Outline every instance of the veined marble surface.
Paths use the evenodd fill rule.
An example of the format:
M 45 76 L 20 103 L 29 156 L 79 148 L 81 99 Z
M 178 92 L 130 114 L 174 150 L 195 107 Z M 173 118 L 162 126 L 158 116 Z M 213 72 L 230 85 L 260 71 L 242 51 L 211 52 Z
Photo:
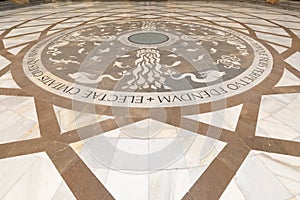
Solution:
M 257 151 L 251 151 L 247 157 L 221 197 L 222 200 L 229 199 L 260 199 L 263 195 L 264 199 L 298 199 L 300 192 L 300 173 L 299 169 L 300 165 L 300 158 L 291 156 L 263 152 Z M 260 183 L 260 187 L 257 187 L 257 183 Z
M 261 136 L 273 138 L 286 140 L 290 140 L 300 142 L 300 125 L 298 122 L 298 117 L 300 113 L 300 94 L 282 94 L 280 95 L 271 95 L 262 97 L 261 106 L 258 118 L 256 133 L 257 136 Z
M 36 111 L 33 97 L 22 97 L 4 96 L 0 96 L 0 107 L 1 113 L 0 115 L 2 124 L 0 130 L 0 142 L 1 144 L 5 143 L 31 139 L 40 137 L 39 125 L 38 123 Z
M 1 179 L 0 182 L 1 186 L 0 195 L 1 199 L 41 199 L 39 200 L 46 199 L 72 199 L 76 199 L 66 184 L 45 152 L 38 153 L 2 159 L 0 159 L 0 175 Z
M 86 164 L 107 189 L 111 192 L 112 196 L 117 199 L 166 199 L 181 199 L 214 159 L 217 155 L 224 147 L 226 143 L 222 142 L 168 125 L 152 120 L 143 120 L 143 121 L 128 125 L 124 127 L 72 144 L 72 148 L 76 151 Z M 116 144 L 116 148 L 109 149 L 107 142 Z M 121 137 L 125 135 L 128 137 Z M 152 128 L 147 130 L 148 127 Z
M 15 200 L 87 200 L 219 200 L 300 200 L 300 43 L 300 12 L 243 2 L 168 1 L 164 2 L 128 1 L 106 2 L 58 2 L 0 12 L 0 18 L 0 199 Z M 217 65 L 234 77 L 256 60 L 256 69 L 248 73 L 250 82 L 241 81 L 244 76 L 234 81 L 232 91 L 243 88 L 246 84 L 250 88 L 228 98 L 226 92 L 222 101 L 215 100 L 183 105 L 181 101 L 176 105 L 156 107 L 120 107 L 113 104 L 102 105 L 80 105 L 74 97 L 68 99 L 54 93 L 59 89 L 64 93 L 72 93 L 72 88 L 85 85 L 79 82 L 68 86 L 50 79 L 50 72 L 38 77 L 39 70 L 33 57 L 37 48 L 26 61 L 33 76 L 27 78 L 24 73 L 23 58 L 33 45 L 64 33 L 72 31 L 69 41 L 63 40 L 53 41 L 53 45 L 44 49 L 44 57 L 51 55 L 59 59 L 49 64 L 51 73 L 56 70 L 69 81 L 74 81 L 68 74 L 74 74 L 85 65 L 77 61 L 87 62 L 88 50 L 108 53 L 96 60 L 111 59 L 106 70 L 111 76 L 109 81 L 99 82 L 99 86 L 116 89 L 114 81 L 127 73 L 125 62 L 130 63 L 137 78 L 141 66 L 139 84 L 146 77 L 147 69 L 155 69 L 162 73 L 156 77 L 152 74 L 150 78 L 161 78 L 173 71 L 172 77 L 189 81 L 203 79 L 206 74 L 198 74 L 190 68 L 189 63 L 195 63 L 200 70 L 210 64 Z M 129 38 L 117 39 L 115 43 L 108 41 L 138 28 L 126 22 L 137 22 L 140 28 L 147 31 L 168 33 L 177 43 L 171 49 L 158 47 L 159 53 L 145 44 L 130 44 L 141 48 L 147 46 L 144 51 L 129 47 L 111 48 Z M 261 76 L 260 71 L 266 63 L 271 64 L 270 73 L 257 84 L 252 82 Z M 98 63 L 88 74 L 89 81 L 98 79 L 90 73 L 101 72 L 106 66 Z M 174 22 L 172 26 L 164 25 L 160 31 L 152 22 Z M 180 90 L 181 85 L 174 81 L 171 86 L 186 95 L 191 88 Z M 182 57 L 183 49 L 188 51 L 187 58 L 176 61 L 171 59 Z M 90 90 L 93 101 L 102 95 Z M 97 33 L 81 28 L 97 26 Z M 200 48 L 206 53 L 192 58 Z M 36 77 L 41 85 L 35 85 L 30 81 Z M 155 95 L 163 91 L 147 88 Z M 64 66 L 73 61 L 67 74 Z M 85 39 L 80 36 L 80 31 L 86 31 Z M 109 28 L 103 28 L 104 24 L 114 24 Z M 206 62 L 197 65 L 207 55 Z M 176 93 L 166 87 L 168 94 Z M 205 28 L 197 32 L 199 24 Z M 228 48 L 217 48 L 226 43 Z M 47 91 L 42 88 L 47 87 L 53 87 Z M 151 103 L 153 95 L 147 97 Z M 137 58 L 145 52 L 144 58 Z M 242 62 L 238 59 L 248 57 Z M 94 49 L 88 49 L 91 43 Z M 88 98 L 86 92 L 82 98 Z

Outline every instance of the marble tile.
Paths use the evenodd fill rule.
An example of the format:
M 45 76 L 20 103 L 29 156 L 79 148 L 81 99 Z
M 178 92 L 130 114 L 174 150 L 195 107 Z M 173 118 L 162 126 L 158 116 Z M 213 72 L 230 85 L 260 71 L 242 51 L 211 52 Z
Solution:
M 276 36 L 271 34 L 267 34 L 258 32 L 256 32 L 257 37 L 259 38 L 267 41 L 270 42 L 281 45 L 291 47 L 292 41 L 292 39 L 287 37 Z
M 33 12 L 31 9 L 23 11 L 24 12 L 19 12 L 20 15 L 24 15 L 28 14 L 26 15 L 30 14 L 43 15 L 44 13 L 44 15 L 51 12 L 48 11 L 50 10 L 45 9 L 45 7 L 38 7 L 41 9 L 35 9 Z
M 300 24 L 298 22 L 299 22 L 299 18 L 297 22 L 295 22 L 291 21 L 288 19 L 286 20 L 288 21 L 277 21 L 275 22 L 285 27 L 290 28 L 299 29 Z M 290 16 L 286 16 L 287 18 L 290 18 Z
M 221 197 L 220 196 L 220 200 L 230 200 L 234 199 L 239 200 L 246 200 L 245 196 L 244 195 L 240 189 L 237 183 L 236 182 L 235 177 L 229 184 L 226 189 L 223 193 Z
M 295 34 L 296 34 L 297 37 L 300 38 L 300 29 L 291 29 L 291 31 Z
M 162 13 L 159 15 L 163 16 L 170 17 L 182 17 L 182 14 L 178 13 Z
M 176 17 L 177 19 L 184 20 L 196 21 L 200 19 L 199 18 L 191 16 L 183 16 L 179 17 Z
M 187 148 L 182 146 L 182 144 L 180 138 L 176 137 L 174 138 L 169 138 L 155 139 L 149 140 L 149 169 L 153 171 L 155 171 L 158 169 L 170 170 L 183 169 L 187 169 L 188 167 L 185 157 L 187 150 Z M 159 158 L 159 156 L 165 160 L 167 162 L 162 162 Z M 191 144 L 191 140 L 189 144 L 190 146 Z
M 269 43 L 267 43 L 271 46 L 280 54 L 286 51 L 287 50 L 289 49 L 278 45 L 277 45 Z
M 247 18 L 247 19 L 250 18 L 255 18 L 253 17 L 252 17 L 246 14 L 242 13 L 228 12 L 222 12 L 218 13 L 218 15 L 231 18 L 232 19 L 234 19 L 238 17 Z
M 68 23 L 73 23 L 73 22 L 77 23 L 82 22 L 80 23 L 91 20 L 96 18 L 97 17 L 92 17 L 80 16 L 82 17 L 77 17 L 69 19 L 63 22 Z
M 225 22 L 223 23 L 227 22 L 231 23 L 230 22 L 232 23 L 232 21 L 228 19 L 223 17 L 211 16 L 212 17 L 208 16 L 204 16 L 200 18 L 202 18 L 210 21 L 219 22 Z
M 257 154 L 257 156 L 269 169 L 279 180 L 288 190 L 288 191 L 294 195 L 296 195 L 300 193 L 300 173 L 299 169 L 300 165 L 300 158 L 298 157 L 282 155 L 283 154 L 275 154 L 263 152 Z
M 60 200 L 64 199 L 69 200 L 76 200 L 76 199 L 73 194 L 70 190 L 67 185 L 63 180 L 55 193 L 51 199 L 52 200 Z
M 257 29 L 255 29 L 260 27 L 263 29 L 271 28 L 271 29 L 275 27 L 276 25 L 272 23 L 262 19 L 256 19 L 258 18 L 254 19 L 245 18 L 241 18 L 237 20 L 246 24 L 252 28 L 254 28 L 256 31 Z M 262 25 L 260 26 L 257 25 Z
M 284 21 L 289 22 L 293 21 L 295 22 L 299 22 L 299 18 L 294 16 L 281 14 L 276 14 L 274 15 L 261 13 L 260 14 L 256 14 L 257 16 L 264 17 L 264 18 L 269 19 L 273 21 L 277 21 L 275 22 L 278 23 L 278 21 Z
M 300 71 L 300 52 L 298 51 L 296 52 L 286 59 L 285 58 L 285 62 L 286 62 L 299 71 Z
M 149 138 L 174 138 L 178 136 L 178 137 L 182 136 L 180 134 L 180 129 L 176 127 L 168 125 L 168 124 L 161 123 L 157 121 L 153 120 L 148 120 L 149 124 L 148 131 L 149 131 L 148 134 Z
M 13 78 L 11 73 L 10 71 L 6 73 L 0 77 L 0 88 L 20 88 L 16 83 Z
M 55 13 L 51 15 L 43 17 L 43 19 L 54 18 L 65 19 L 69 17 L 74 17 L 78 15 L 79 14 L 74 13 L 64 12 L 60 13 Z
M 200 12 L 196 12 L 192 11 L 192 12 L 187 13 L 192 16 L 201 17 L 201 18 L 208 17 L 213 19 L 215 16 L 215 15 L 207 13 Z
M 189 168 L 190 178 L 192 184 L 193 186 L 200 177 L 201 179 L 201 176 L 209 166 L 201 166 L 197 167 Z
M 249 14 L 243 13 L 234 13 L 226 12 L 222 13 L 222 12 L 218 15 L 227 16 L 232 19 L 239 19 L 237 20 L 242 19 L 257 19 L 256 17 L 248 15 Z
M 185 158 L 187 165 L 187 167 L 191 168 L 196 167 L 202 167 L 206 166 L 206 167 L 211 163 L 224 147 L 225 147 L 226 143 L 200 135 L 198 136 L 193 136 L 181 137 L 180 139 Z
M 50 25 L 52 24 L 60 21 L 60 19 L 36 19 L 38 20 L 34 20 L 27 22 L 24 24 L 19 27 L 22 27 L 34 26 L 41 25 Z
M 112 13 L 121 13 L 124 12 L 122 13 L 129 12 L 129 13 L 135 10 L 131 8 L 121 7 L 123 8 L 117 7 L 116 9 L 112 10 L 109 9 L 105 11 L 109 13 L 111 12 Z M 151 5 L 149 8 L 150 9 L 151 9 Z M 115 4 L 114 6 L 116 6 Z M 148 7 L 146 8 L 148 9 Z
M 20 20 L 20 19 L 13 16 L 0 16 L 1 24 L 2 26 L 4 23 L 8 23 L 6 24 L 12 23 L 13 25 L 13 26 L 24 21 L 25 20 Z
M 16 18 L 20 18 L 25 21 L 34 19 L 35 18 L 42 16 L 40 14 L 36 15 L 33 13 L 34 14 L 29 14 L 17 13 L 19 14 L 12 15 L 10 16 Z
M 47 35 L 53 34 L 57 32 L 62 31 L 64 29 L 60 29 L 56 30 L 51 30 L 47 32 Z
M 152 119 L 145 119 L 83 140 L 70 145 L 91 171 L 104 185 L 115 199 L 134 200 L 178 200 L 182 198 L 216 158 L 226 145 L 226 143 Z M 48 32 L 49 35 L 91 20 L 88 24 L 127 18 L 144 19 L 178 19 L 192 22 L 199 21 L 204 24 L 214 25 L 210 22 L 218 22 L 219 26 L 249 34 L 247 30 L 238 23 L 231 21 L 230 18 L 249 25 L 261 40 L 266 40 L 280 55 L 291 47 L 291 39 L 287 32 L 266 20 L 271 20 L 285 27 L 291 28 L 295 34 L 300 35 L 299 20 L 295 13 L 247 3 L 189 2 L 129 2 L 122 4 L 113 2 L 55 3 L 35 6 L 34 12 L 30 8 L 0 13 L 0 35 L 6 29 L 19 24 L 27 19 L 40 18 L 28 21 L 10 32 L 3 41 L 6 50 L 16 56 L 26 45 L 22 45 L 39 38 L 39 34 L 15 37 L 19 35 L 40 31 L 52 24 L 65 20 Z M 251 151 L 221 197 L 221 200 L 269 200 L 300 200 L 300 158 L 283 155 Z M 0 159 L 0 195 L 0 199 L 67 199 L 76 199 L 45 152 L 34 154 L 4 159 Z M 262 97 L 256 132 L 257 136 L 267 137 L 300 142 L 300 127 L 299 123 L 300 105 L 300 94 L 289 94 L 267 95 Z M 33 97 L 0 96 L 0 115 L 2 122 L 0 129 L 0 144 L 40 137 L 37 117 Z M 109 116 L 84 113 L 53 106 L 62 133 L 113 118 Z M 184 116 L 190 119 L 232 131 L 236 130 L 243 104 L 214 112 Z M 299 79 L 291 72 L 284 68 L 284 73 L 275 87 L 299 85 Z M 9 71 L 0 77 L 0 88 L 18 88 Z M 300 71 L 300 53 L 296 52 L 284 61 Z M 205 193 L 210 194 L 221 188 L 213 174 L 209 178 L 213 179 L 214 185 L 205 187 Z M 11 63 L 0 55 L 0 70 Z M 76 193 L 87 192 L 75 187 Z M 224 156 L 231 156 L 231 152 L 224 152 Z M 192 196 L 198 200 L 202 196 Z M 234 102 L 239 97 L 233 97 Z M 265 20 L 257 18 L 262 16 Z M 236 137 L 233 133 L 230 137 Z
M 24 12 L 18 13 L 18 14 L 17 16 L 21 18 L 25 17 L 23 18 L 25 19 L 33 19 L 41 17 L 45 15 L 45 13 L 32 11 L 33 12 Z
M 2 120 L 0 130 L 0 144 L 17 141 L 31 139 L 40 137 L 39 126 L 37 118 L 35 106 L 34 101 L 32 97 L 22 97 L 4 96 L 0 96 L 0 117 Z M 15 125 L 18 124 L 18 126 Z
M 237 23 L 233 22 L 217 22 L 219 25 L 232 28 L 239 28 L 243 29 L 245 28 L 241 25 Z
M 113 17 L 105 16 L 107 17 L 103 17 L 97 20 L 97 22 L 107 21 L 114 20 L 119 20 L 123 19 L 119 17 L 115 17 L 111 16 Z
M 61 131 L 61 133 L 63 133 L 76 129 L 86 126 L 98 123 L 98 122 L 103 121 L 110 119 L 114 119 L 114 117 L 104 115 L 88 114 L 90 113 L 79 112 L 72 110 L 67 109 L 56 106 L 53 106 L 56 115 Z
M 285 36 L 289 36 L 289 34 L 281 28 L 277 27 L 272 27 L 266 26 L 260 25 L 262 26 L 257 25 L 247 24 L 247 26 L 248 26 L 252 29 L 256 31 L 260 31 L 265 32 L 272 34 L 274 33 Z
M 181 199 L 206 169 L 224 147 L 226 143 L 200 135 L 181 129 L 150 119 L 141 121 L 76 143 L 70 145 L 95 175 L 104 185 L 110 191 L 114 198 L 124 200 L 129 198 L 133 200 L 150 199 Z M 154 137 L 139 137 L 135 135 L 142 132 L 146 136 L 153 132 L 176 132 L 164 137 L 157 137 L 157 135 L 165 135 L 159 133 Z M 127 138 L 121 136 L 125 129 L 127 133 Z M 137 131 L 134 135 L 131 131 Z
M 21 50 L 27 46 L 28 45 L 22 45 L 20 46 L 8 49 L 7 51 L 15 55 L 17 55 Z
M 75 199 L 75 198 L 45 152 L 3 159 L 0 160 L 0 182 L 1 186 L 0 193 L 0 199 L 29 200 L 62 199 Z
M 277 95 L 273 95 L 263 96 L 261 102 L 256 130 L 256 135 L 258 136 L 267 137 L 286 140 L 296 141 L 300 142 L 300 125 L 298 121 L 298 117 L 300 113 L 300 94 L 279 94 Z
M 282 76 L 278 83 L 274 86 L 276 87 L 285 86 L 293 86 L 300 85 L 300 79 L 288 70 L 285 68 Z
M 104 13 L 100 12 L 102 13 L 94 13 L 86 14 L 85 17 L 99 17 L 110 16 L 111 14 L 112 13 L 108 13 L 102 12 Z
M 105 186 L 115 199 L 122 200 L 141 200 L 148 199 L 149 185 L 149 181 L 148 174 L 136 174 L 132 175 L 131 173 L 121 172 L 113 170 L 110 170 L 108 174 L 107 180 L 104 184 Z
M 4 68 L 10 64 L 11 62 L 2 56 L 0 54 L 0 70 Z
M 190 187 L 193 183 L 191 182 L 189 170 L 187 169 L 179 169 L 175 170 L 160 170 L 153 173 L 149 174 L 149 194 L 147 199 L 152 200 L 160 199 L 164 199 L 181 200 L 188 191 Z
M 243 32 L 247 34 L 250 34 L 249 31 L 241 29 L 235 29 L 235 30 Z
M 7 34 L 5 38 L 15 36 L 29 34 L 35 32 L 40 32 L 47 28 L 49 25 L 44 26 L 44 25 L 42 26 L 38 26 L 30 27 L 22 28 L 14 29 Z
M 101 182 L 112 195 L 116 199 L 125 199 L 130 197 L 130 199 L 147 199 L 148 191 L 148 174 L 135 172 L 133 171 L 127 172 L 123 170 L 121 171 L 117 169 L 111 169 L 111 166 L 106 165 L 113 161 L 113 155 L 106 153 L 105 158 L 99 158 L 101 157 L 95 153 L 98 153 L 90 149 L 91 145 L 94 141 L 94 145 L 98 145 L 102 143 L 107 139 L 102 136 L 97 136 L 97 138 L 92 138 L 87 141 L 71 144 L 71 147 L 78 153 L 81 158 L 87 165 L 94 174 Z M 115 141 L 108 139 L 109 142 L 113 142 L 117 143 L 117 140 Z M 108 148 L 104 148 L 102 149 L 107 151 Z M 105 160 L 106 157 L 109 160 Z M 100 146 L 97 147 L 100 148 Z
M 16 21 L 17 19 L 14 19 L 15 21 L 7 22 L 2 21 L 2 19 L 0 19 L 2 23 L 0 23 L 0 30 L 5 30 L 17 25 L 21 23 L 23 22 L 21 21 Z
M 70 28 L 74 27 L 82 23 L 83 22 L 75 22 L 77 23 L 72 22 L 74 23 L 61 23 L 53 27 L 51 30 L 61 29 Z
M 40 33 L 35 33 L 33 34 L 27 35 L 15 37 L 11 38 L 3 39 L 3 41 L 5 48 L 7 48 L 15 46 L 21 44 L 30 42 L 38 39 L 40 35 Z
M 210 12 L 214 13 L 220 11 L 222 11 L 222 9 L 216 8 L 215 9 L 214 5 L 210 4 L 211 5 L 207 4 L 204 8 L 204 5 L 203 8 L 201 10 L 205 11 L 206 12 Z M 191 6 L 191 9 L 193 9 L 199 12 L 199 9 L 194 7 L 195 6 Z M 202 6 L 202 4 L 200 5 Z
M 235 131 L 237 125 L 241 110 L 243 105 L 241 103 L 240 105 L 217 111 L 213 112 L 199 114 L 193 115 L 184 116 L 184 117 L 197 121 L 205 123 L 211 125 L 215 126 L 232 131 Z
M 239 195 L 239 196 L 243 195 L 247 200 L 262 199 L 291 199 L 299 194 L 300 190 L 300 173 L 299 169 L 300 165 L 300 158 L 286 155 L 256 151 L 252 150 L 249 154 L 232 180 L 222 195 L 221 200 L 227 199 L 230 197 Z
M 92 144 L 102 140 L 102 139 L 105 140 L 106 139 L 103 135 L 96 138 L 95 137 L 85 141 L 81 141 L 74 143 L 70 144 L 70 145 L 73 149 L 88 166 L 98 178 L 99 180 L 103 180 L 105 182 L 107 178 L 108 172 L 111 169 L 109 164 L 112 160 L 112 157 L 107 161 L 109 162 L 102 162 L 102 160 L 105 161 L 107 160 L 99 159 L 102 157 L 98 157 L 94 152 L 91 145 Z M 116 144 L 117 140 L 111 140 L 108 138 L 107 140 Z M 113 156 L 113 154 L 110 154 L 110 156 Z
M 128 12 L 130 13 L 122 13 L 114 15 L 114 16 L 118 17 L 122 17 L 127 18 L 140 16 L 140 14 L 136 14 L 132 13 Z
M 123 138 L 142 138 L 146 139 L 161 138 L 173 138 L 179 136 L 179 128 L 162 123 L 155 120 L 150 119 L 146 119 L 135 123 L 134 124 L 121 127 L 116 131 L 112 131 L 104 133 L 104 135 L 108 137 Z

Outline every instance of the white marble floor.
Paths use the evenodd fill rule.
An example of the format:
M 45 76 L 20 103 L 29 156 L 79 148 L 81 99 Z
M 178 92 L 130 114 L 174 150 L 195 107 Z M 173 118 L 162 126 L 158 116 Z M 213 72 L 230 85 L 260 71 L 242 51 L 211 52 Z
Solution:
M 245 200 L 300 200 L 300 20 L 299 12 L 239 2 L 127 2 L 77 2 L 53 3 L 6 11 L 0 13 L 0 161 L 0 199 L 14 200 L 77 199 L 158 200 L 200 199 Z M 38 87 L 24 77 L 22 65 L 24 56 L 31 46 L 50 36 L 82 26 L 115 22 L 151 20 L 155 19 L 198 23 L 225 28 L 248 37 L 263 44 L 272 54 L 273 66 L 269 76 L 259 84 L 244 92 L 233 96 L 220 103 L 209 102 L 183 107 L 155 107 L 147 110 L 150 114 L 144 115 L 145 110 L 136 108 L 104 107 L 97 107 L 79 112 L 77 104 L 48 91 L 37 93 Z

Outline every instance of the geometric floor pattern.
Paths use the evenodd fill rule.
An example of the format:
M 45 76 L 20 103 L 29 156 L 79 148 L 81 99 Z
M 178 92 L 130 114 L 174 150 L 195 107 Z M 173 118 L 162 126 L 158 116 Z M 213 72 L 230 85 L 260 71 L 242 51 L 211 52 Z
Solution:
M 188 131 L 179 129 L 153 120 L 146 119 L 133 125 L 131 124 L 118 129 L 113 130 L 100 135 L 71 144 L 71 146 L 80 157 L 112 195 L 116 199 L 181 199 L 192 186 L 226 144 L 220 141 Z M 122 152 L 139 152 L 138 156 L 145 154 L 151 155 L 159 151 L 162 157 L 164 153 L 161 150 L 167 147 L 173 142 L 172 148 L 173 154 L 177 151 L 179 155 L 183 155 L 179 158 L 175 158 L 173 162 L 159 168 L 154 171 L 149 164 L 152 160 L 148 157 L 140 160 L 135 158 L 130 159 Z M 110 170 L 104 164 L 99 163 L 101 155 L 97 156 L 97 152 L 105 151 L 105 147 L 97 147 L 97 144 L 103 144 L 102 140 L 108 140 L 112 143 L 117 143 L 115 152 L 110 163 Z M 128 134 L 137 127 L 143 127 L 143 132 L 149 139 L 147 140 L 133 139 L 129 139 Z M 154 127 L 161 127 L 159 131 L 153 130 L 145 130 L 144 128 L 150 125 Z M 98 150 L 94 153 L 90 153 L 96 150 Z M 144 169 L 145 162 L 147 164 Z
M 58 2 L 0 12 L 0 116 L 1 120 L 0 137 L 0 199 L 124 199 L 137 200 L 172 199 L 196 200 L 201 199 L 214 200 L 221 199 L 254 200 L 258 199 L 289 200 L 300 199 L 300 85 L 300 12 L 243 2 L 215 2 L 193 1 L 175 2 L 114 1 L 110 2 Z M 224 90 L 213 88 L 217 81 L 210 79 L 209 64 L 217 68 L 219 73 L 211 78 L 223 76 L 223 83 L 236 94 L 231 95 Z M 135 87 L 136 96 L 130 96 L 130 90 L 122 84 L 117 92 L 125 96 L 109 93 L 115 80 L 123 76 L 129 87 Z M 108 68 L 97 86 L 91 84 L 98 79 L 90 73 L 101 71 L 103 59 L 113 56 L 117 58 L 107 64 Z M 242 80 L 244 67 L 252 65 L 258 68 L 248 73 L 253 75 L 248 89 L 243 89 Z M 75 98 L 77 85 L 81 87 L 96 86 L 80 96 L 93 99 L 86 105 Z M 262 56 L 269 54 L 271 70 L 264 77 L 258 69 L 268 60 Z M 193 98 L 204 99 L 208 96 L 219 95 L 222 91 L 225 98 L 184 104 Z M 81 68 L 76 68 L 77 64 L 89 66 L 91 61 L 100 63 L 90 71 L 79 74 Z M 140 77 L 132 82 L 126 78 L 129 72 L 127 63 L 137 66 L 131 72 Z M 101 57 L 89 57 L 88 45 L 93 45 Z M 198 69 L 209 69 L 206 73 L 192 71 L 189 66 L 199 62 Z M 146 98 L 151 103 L 154 99 L 165 103 L 149 107 L 143 102 Z M 44 71 L 35 71 L 37 65 L 49 67 L 42 78 L 37 76 Z M 62 80 L 50 89 L 52 73 L 56 73 L 57 80 Z M 74 95 L 74 100 L 57 93 L 58 88 L 64 88 L 62 93 Z M 25 69 L 27 63 L 35 76 L 27 76 Z M 152 81 L 153 85 L 141 84 L 145 77 Z M 135 21 L 143 22 L 141 30 L 135 27 Z M 200 91 L 203 79 L 211 81 Z M 90 82 L 81 84 L 71 78 L 77 78 Z M 99 88 L 109 92 L 102 94 L 94 92 Z M 62 38 L 71 34 L 68 45 Z M 32 59 L 39 51 L 42 56 L 36 60 Z M 39 48 L 38 44 L 47 45 L 48 50 Z M 156 29 L 154 22 L 161 25 L 164 29 Z M 63 84 L 63 79 L 73 84 L 67 86 Z M 171 94 L 176 96 L 154 96 L 158 94 Z M 144 71 L 138 74 L 137 67 L 142 67 Z M 72 73 L 64 71 L 67 64 Z M 201 23 L 201 35 L 196 31 Z M 217 58 L 219 52 L 224 53 L 223 57 Z M 130 102 L 125 106 L 119 106 L 126 101 Z M 92 27 L 96 27 L 97 33 L 93 33 Z M 226 43 L 226 48 L 217 48 Z M 189 27 L 181 31 L 180 26 Z M 105 105 L 98 102 L 105 99 Z M 234 77 L 236 81 L 228 84 Z M 190 84 L 184 89 L 186 81 Z M 145 53 L 143 59 L 138 56 Z M 60 61 L 51 59 L 59 57 Z M 154 72 L 161 73 L 157 77 Z M 38 85 L 33 80 L 39 80 Z M 165 45 L 173 47 L 168 49 Z
M 260 199 L 262 196 L 266 199 L 298 199 L 300 190 L 299 179 L 300 174 L 298 169 L 300 162 L 299 157 L 290 156 L 279 154 L 262 152 L 260 151 L 251 151 L 232 180 L 223 194 L 220 199 Z M 257 187 L 257 182 L 262 183 L 261 187 Z

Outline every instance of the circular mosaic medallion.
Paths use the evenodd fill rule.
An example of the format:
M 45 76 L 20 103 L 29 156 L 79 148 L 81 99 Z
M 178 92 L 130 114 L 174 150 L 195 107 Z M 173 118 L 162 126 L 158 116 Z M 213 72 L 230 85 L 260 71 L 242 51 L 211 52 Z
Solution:
M 210 102 L 226 98 L 247 91 L 265 79 L 271 71 L 273 62 L 270 52 L 259 42 L 241 33 L 220 27 L 196 23 L 177 21 L 124 21 L 120 22 L 112 22 L 86 26 L 56 34 L 36 44 L 28 51 L 23 60 L 23 68 L 27 77 L 42 89 L 63 97 L 89 103 L 107 106 L 130 107 L 164 107 L 185 106 Z

